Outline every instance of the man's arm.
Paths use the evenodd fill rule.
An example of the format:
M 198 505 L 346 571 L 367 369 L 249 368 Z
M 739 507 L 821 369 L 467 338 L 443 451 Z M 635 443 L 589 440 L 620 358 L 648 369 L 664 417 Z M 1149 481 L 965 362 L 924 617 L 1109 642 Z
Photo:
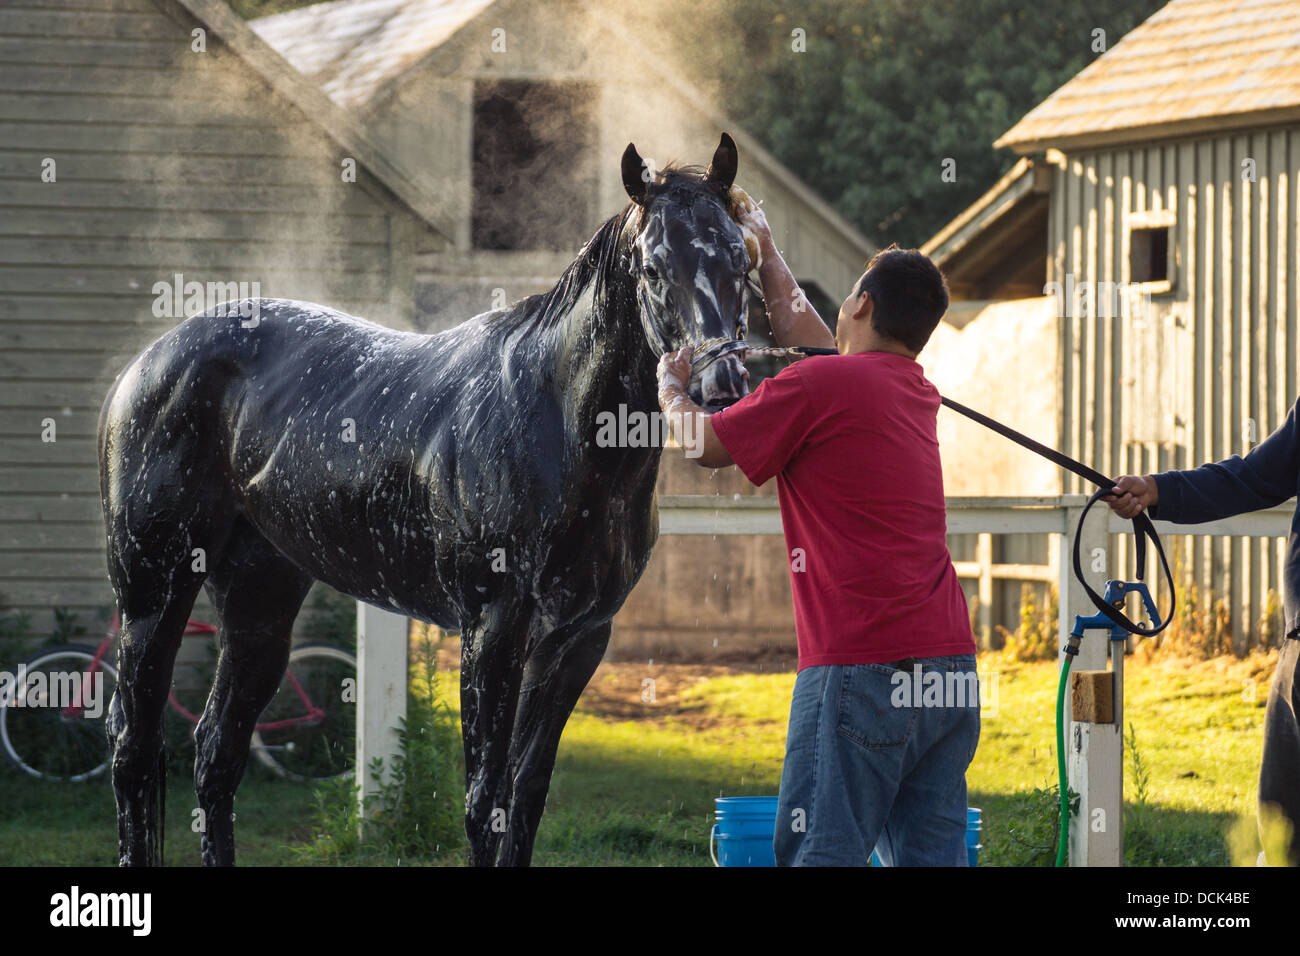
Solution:
M 685 387 L 691 376 L 691 347 L 661 356 L 657 372 L 659 384 L 658 396 L 661 409 L 671 424 L 688 457 L 703 467 L 718 468 L 731 466 L 734 462 L 713 429 L 709 413 L 690 399 Z
M 1181 523 L 1198 523 L 1232 516 L 1278 505 L 1295 495 L 1300 478 L 1300 429 L 1297 424 L 1296 407 L 1293 406 L 1283 424 L 1243 457 L 1237 456 L 1189 470 L 1168 472 L 1143 477 L 1127 476 L 1118 479 L 1113 494 L 1105 499 L 1118 514 L 1129 519 L 1147 507 L 1152 509 L 1151 517 Z
M 759 244 L 760 256 L 759 277 L 774 339 L 780 347 L 801 346 L 836 348 L 835 338 L 801 289 L 775 245 L 763 210 L 751 201 L 739 208 L 739 224 L 753 233 Z

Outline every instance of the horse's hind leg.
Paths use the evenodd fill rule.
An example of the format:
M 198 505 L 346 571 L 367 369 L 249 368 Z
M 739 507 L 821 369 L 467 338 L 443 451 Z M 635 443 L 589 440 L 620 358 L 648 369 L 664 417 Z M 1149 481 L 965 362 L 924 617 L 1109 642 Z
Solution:
M 602 659 L 610 637 L 611 625 L 607 623 L 579 631 L 561 630 L 550 634 L 531 649 L 526 660 L 509 759 L 512 782 L 508 832 L 500 851 L 498 865 L 525 866 L 530 863 L 534 842 L 544 809 L 562 731 L 578 699 Z
M 215 680 L 196 732 L 195 784 L 203 822 L 202 857 L 204 865 L 234 865 L 233 797 L 246 769 L 252 735 L 258 718 L 277 691 L 286 668 L 290 647 L 292 625 L 313 579 L 288 560 L 246 522 L 240 521 L 209 581 L 209 591 L 218 612 L 221 645 Z
M 124 546 L 119 552 L 110 551 L 110 564 L 121 615 L 117 663 L 120 675 L 106 724 L 112 755 L 112 781 L 116 799 L 120 865 L 139 866 L 161 863 L 161 817 L 165 783 L 163 713 L 168 698 L 175 657 L 204 575 L 192 571 L 188 561 L 149 563 L 139 559 L 141 551 Z M 159 571 L 170 564 L 171 571 Z

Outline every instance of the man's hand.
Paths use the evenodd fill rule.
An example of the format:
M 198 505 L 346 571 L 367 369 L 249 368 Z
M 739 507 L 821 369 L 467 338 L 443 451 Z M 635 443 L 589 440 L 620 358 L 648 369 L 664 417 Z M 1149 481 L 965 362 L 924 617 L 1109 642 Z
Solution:
M 1126 519 L 1134 518 L 1144 510 L 1158 504 L 1158 490 L 1153 476 L 1124 476 L 1118 479 L 1110 495 L 1105 496 L 1102 500 L 1106 501 L 1115 513 Z
M 735 206 L 738 224 L 743 228 L 751 231 L 761 244 L 764 240 L 771 241 L 771 230 L 762 208 L 747 195 L 741 191 Z
M 676 351 L 663 354 L 657 366 L 657 380 L 661 406 L 666 411 L 668 407 L 664 401 L 665 390 L 677 389 L 685 393 L 692 375 L 692 367 L 691 362 L 693 349 L 688 346 Z
M 737 187 L 733 187 L 732 214 L 747 236 L 747 252 L 752 262 L 757 262 L 759 278 L 774 340 L 781 346 L 809 346 L 835 349 L 837 344 L 834 337 L 800 287 L 776 247 L 765 213 L 750 197 Z M 757 248 L 757 257 L 749 246 L 750 233 Z
M 692 347 L 684 348 L 662 355 L 657 366 L 658 398 L 661 409 L 674 429 L 687 457 L 706 467 L 717 468 L 732 465 L 733 461 L 713 429 L 709 414 L 690 398 L 687 388 L 692 375 Z

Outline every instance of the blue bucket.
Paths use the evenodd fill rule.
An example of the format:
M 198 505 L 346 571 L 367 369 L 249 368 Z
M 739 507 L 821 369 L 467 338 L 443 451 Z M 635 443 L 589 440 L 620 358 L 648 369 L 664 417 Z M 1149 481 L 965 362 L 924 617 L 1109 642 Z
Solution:
M 717 867 L 775 867 L 773 840 L 775 832 L 778 797 L 774 796 L 716 798 L 716 822 L 710 834 L 710 855 Z M 976 867 L 981 848 L 982 812 L 980 808 L 968 808 L 965 840 L 969 867 Z M 883 865 L 873 850 L 870 865 L 877 867 Z
M 967 819 L 967 827 L 965 839 L 968 858 L 968 866 L 973 867 L 977 866 L 979 853 L 983 845 L 979 842 L 982 829 L 982 812 L 980 808 L 968 808 Z
M 776 867 L 773 844 L 776 822 L 778 797 L 773 796 L 716 798 L 716 822 L 710 834 L 710 853 L 715 865 L 722 867 Z

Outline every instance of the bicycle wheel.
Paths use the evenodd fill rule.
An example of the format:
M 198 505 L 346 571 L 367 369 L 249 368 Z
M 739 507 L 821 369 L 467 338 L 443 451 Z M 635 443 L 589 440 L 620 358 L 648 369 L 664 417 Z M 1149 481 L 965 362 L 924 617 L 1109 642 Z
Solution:
M 254 753 L 263 764 L 284 778 L 305 781 L 324 780 L 351 775 L 355 762 L 356 707 L 356 659 L 349 651 L 326 645 L 304 645 L 292 650 L 286 673 L 276 694 L 261 716 L 252 740 Z
M 62 782 L 79 782 L 98 777 L 108 768 L 110 755 L 105 726 L 109 705 L 117 686 L 117 672 L 110 660 L 102 659 L 92 668 L 97 648 L 83 645 L 68 645 L 39 651 L 20 664 L 20 673 L 26 674 L 21 686 L 9 683 L 0 697 L 0 746 L 9 762 L 33 777 Z

